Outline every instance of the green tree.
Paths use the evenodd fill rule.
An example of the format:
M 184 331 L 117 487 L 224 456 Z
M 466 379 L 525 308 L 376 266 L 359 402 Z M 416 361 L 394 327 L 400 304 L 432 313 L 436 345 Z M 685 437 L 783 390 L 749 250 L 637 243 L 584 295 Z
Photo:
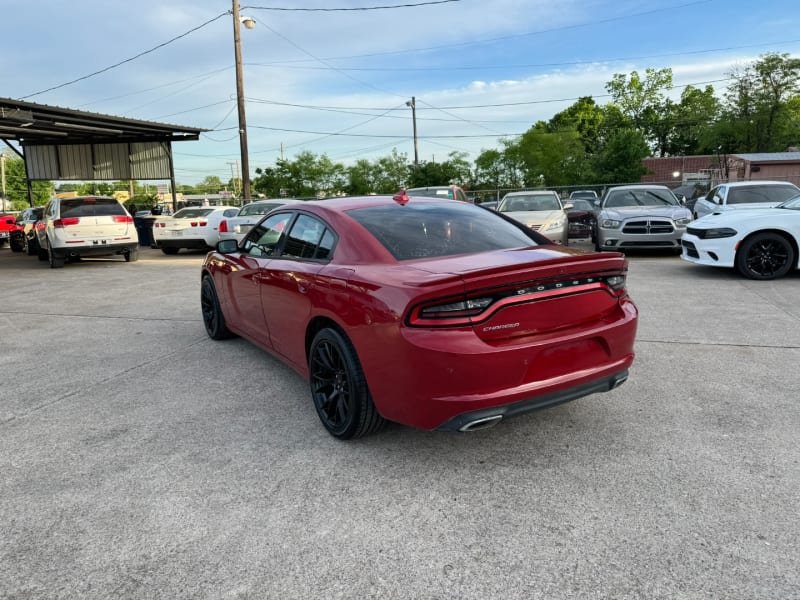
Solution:
M 682 91 L 680 103 L 674 105 L 671 122 L 673 131 L 668 148 L 669 154 L 682 156 L 700 154 L 713 153 L 715 147 L 713 137 L 713 125 L 719 115 L 721 108 L 721 102 L 715 97 L 713 87 L 709 85 L 702 90 L 689 85 Z
M 634 183 L 640 181 L 641 176 L 647 172 L 643 165 L 642 160 L 650 155 L 650 149 L 643 135 L 639 130 L 632 128 L 622 128 L 611 134 L 604 147 L 593 159 L 594 170 L 597 183 Z
M 417 166 L 410 166 L 409 187 L 422 187 L 438 185 L 454 185 L 465 186 L 471 178 L 471 165 L 466 159 L 467 153 L 454 151 L 449 153 L 448 159 L 442 162 L 424 161 Z
M 604 116 L 602 108 L 597 105 L 592 97 L 580 97 L 573 105 L 553 116 L 548 123 L 548 132 L 553 133 L 573 130 L 577 132 L 583 144 L 586 154 L 593 154 L 600 146 L 600 134 Z
M 30 205 L 27 191 L 25 166 L 23 159 L 16 159 L 6 155 L 5 166 L 6 188 L 6 198 L 12 210 L 22 210 Z M 45 204 L 55 192 L 52 182 L 48 181 L 31 181 L 34 206 L 39 206 Z
M 524 174 L 524 183 L 525 187 L 546 186 L 562 186 L 581 180 L 585 171 L 585 158 L 586 154 L 584 144 L 576 130 L 571 127 L 550 134 L 548 124 L 540 121 L 523 134 L 515 144 L 514 155 L 520 161 Z
M 224 189 L 221 179 L 217 176 L 208 175 L 196 186 L 196 190 L 200 193 L 217 193 Z
M 655 151 L 662 156 L 666 154 L 670 129 L 668 122 L 672 109 L 672 102 L 665 96 L 665 91 L 672 88 L 672 72 L 670 68 L 660 69 L 647 68 L 643 79 L 637 71 L 632 71 L 629 75 L 615 74 L 605 86 L 612 98 L 612 103 L 618 106 L 622 114 L 631 120 L 634 127 L 643 133 L 647 142 L 651 144 Z
M 404 153 L 399 153 L 394 147 L 390 155 L 377 159 L 376 163 L 375 184 L 374 193 L 393 193 L 407 187 L 409 172 L 409 164 L 407 155 Z

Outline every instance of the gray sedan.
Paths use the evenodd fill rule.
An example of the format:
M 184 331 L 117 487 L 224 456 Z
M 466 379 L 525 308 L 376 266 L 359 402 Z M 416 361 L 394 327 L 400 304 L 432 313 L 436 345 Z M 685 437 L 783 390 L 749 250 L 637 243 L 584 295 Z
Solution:
M 608 189 L 600 204 L 595 239 L 595 247 L 596 251 L 609 250 L 642 249 L 670 249 L 681 251 L 681 238 L 692 218 L 691 213 L 666 186 L 650 185 L 630 185 L 613 187 Z

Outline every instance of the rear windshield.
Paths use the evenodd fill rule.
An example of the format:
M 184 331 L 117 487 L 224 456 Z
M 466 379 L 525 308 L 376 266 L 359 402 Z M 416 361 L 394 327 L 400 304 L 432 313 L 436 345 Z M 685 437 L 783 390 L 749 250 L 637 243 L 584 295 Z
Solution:
M 743 187 L 730 187 L 727 198 L 727 204 L 772 203 L 781 203 L 797 195 L 798 189 L 792 185 L 759 185 Z
M 75 217 L 126 215 L 124 207 L 115 199 L 111 198 L 72 198 L 61 200 L 60 207 L 60 218 Z
M 175 218 L 197 218 L 207 216 L 213 212 L 215 208 L 185 208 L 176 212 L 173 216 Z
M 529 235 L 521 228 L 495 214 L 468 204 L 456 203 L 446 205 L 436 204 L 409 204 L 404 206 L 394 205 L 361 208 L 348 211 L 349 215 L 363 226 L 398 260 L 403 260 L 485 252 L 486 251 L 534 246 L 538 244 L 533 232 Z

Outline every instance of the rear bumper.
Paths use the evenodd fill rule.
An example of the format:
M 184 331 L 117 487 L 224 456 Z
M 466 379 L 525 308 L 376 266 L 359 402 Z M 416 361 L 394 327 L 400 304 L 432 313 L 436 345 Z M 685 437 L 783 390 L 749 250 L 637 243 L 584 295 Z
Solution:
M 117 254 L 123 254 L 124 252 L 136 250 L 138 247 L 138 239 L 124 243 L 83 246 L 64 246 L 52 248 L 54 255 L 58 257 L 66 257 L 79 256 L 83 257 L 94 256 L 105 256 Z
M 158 248 L 198 249 L 207 249 L 212 247 L 204 239 L 190 238 L 167 239 L 156 237 L 154 241 Z
M 496 423 L 507 418 L 554 406 L 584 397 L 596 393 L 607 392 L 618 387 L 627 380 L 629 372 L 627 368 L 608 377 L 555 392 L 505 405 L 463 413 L 452 418 L 440 425 L 436 430 L 453 432 L 460 431 L 468 431 L 471 423 Z
M 541 335 L 526 336 L 504 343 L 487 343 L 477 338 L 471 330 L 430 333 L 423 329 L 404 328 L 402 336 L 394 341 L 391 356 L 386 356 L 385 345 L 374 341 L 382 338 L 382 334 L 353 338 L 374 401 L 379 412 L 389 420 L 422 429 L 457 429 L 478 416 L 500 414 L 504 417 L 568 401 L 598 391 L 607 391 L 633 363 L 638 311 L 630 298 L 623 298 L 618 307 L 601 319 Z M 413 381 L 409 380 L 409 372 L 414 374 Z

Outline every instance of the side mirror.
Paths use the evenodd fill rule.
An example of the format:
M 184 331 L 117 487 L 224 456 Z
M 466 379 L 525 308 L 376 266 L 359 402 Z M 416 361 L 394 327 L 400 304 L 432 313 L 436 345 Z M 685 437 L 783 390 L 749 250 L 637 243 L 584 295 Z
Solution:
M 573 208 L 574 208 L 574 204 L 570 203 L 567 203 L 563 205 L 563 209 L 565 210 L 569 210 Z
M 233 239 L 228 239 L 219 241 L 216 248 L 219 253 L 223 254 L 227 254 L 237 252 L 239 249 L 239 245 L 237 240 Z

